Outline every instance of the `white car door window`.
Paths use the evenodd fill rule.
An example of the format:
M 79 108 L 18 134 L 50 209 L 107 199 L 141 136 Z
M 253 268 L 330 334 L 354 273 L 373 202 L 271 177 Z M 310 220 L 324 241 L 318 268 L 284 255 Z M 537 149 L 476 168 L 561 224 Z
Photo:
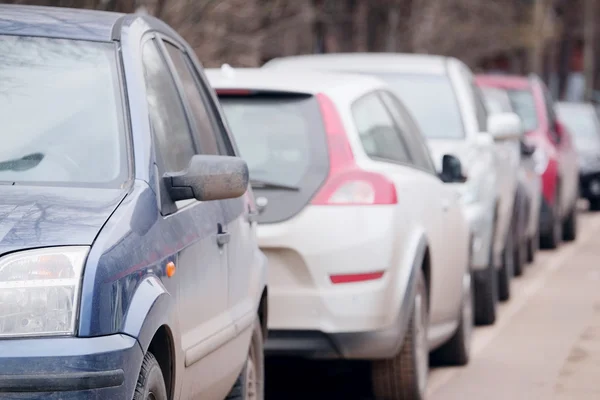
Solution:
M 403 142 L 397 127 L 393 119 L 376 93 L 370 93 L 356 101 L 352 106 L 352 115 L 359 134 L 364 149 L 368 156 L 372 158 L 387 161 L 410 164 L 412 161 L 406 146 Z

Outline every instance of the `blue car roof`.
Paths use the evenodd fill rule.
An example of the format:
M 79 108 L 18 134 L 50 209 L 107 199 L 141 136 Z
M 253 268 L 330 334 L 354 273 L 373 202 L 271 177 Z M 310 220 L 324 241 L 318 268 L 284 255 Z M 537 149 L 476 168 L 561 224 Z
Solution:
M 13 35 L 50 37 L 98 41 L 111 41 L 113 28 L 119 19 L 126 14 L 102 11 L 39 6 L 5 5 L 0 4 L 0 35 Z

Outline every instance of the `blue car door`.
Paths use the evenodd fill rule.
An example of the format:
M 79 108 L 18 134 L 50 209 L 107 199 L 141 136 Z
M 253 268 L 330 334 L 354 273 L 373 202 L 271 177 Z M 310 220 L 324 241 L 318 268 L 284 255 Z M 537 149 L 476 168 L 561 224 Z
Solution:
M 247 330 L 255 320 L 257 306 L 261 288 L 259 274 L 263 260 L 256 244 L 256 223 L 250 217 L 252 204 L 250 191 L 243 196 L 221 201 L 225 222 L 222 228 L 223 240 L 223 248 L 226 253 L 228 276 L 228 307 L 238 335 Z M 223 122 L 218 107 L 214 102 L 205 78 L 200 69 L 194 65 L 194 61 L 174 45 L 165 42 L 167 50 L 183 82 L 202 148 L 211 154 L 237 156 L 235 147 Z
M 235 326 L 228 310 L 227 281 L 227 261 L 224 246 L 227 236 L 222 232 L 225 225 L 222 204 L 218 201 L 198 201 L 194 199 L 173 203 L 165 191 L 161 190 L 159 194 L 163 216 L 162 227 L 163 235 L 174 235 L 178 240 L 166 240 L 177 243 L 176 272 L 174 276 L 176 284 L 170 293 L 177 298 L 181 349 L 176 349 L 182 356 L 175 368 L 183 374 L 182 398 L 195 398 L 204 388 L 202 373 L 206 366 L 201 361 L 209 354 L 215 352 L 235 336 Z M 196 154 L 211 154 L 212 150 L 206 149 L 193 132 L 193 120 L 189 116 L 187 103 L 182 90 L 182 83 L 165 51 L 163 42 L 154 36 L 143 42 L 142 53 L 150 117 L 154 138 L 154 145 L 159 177 L 168 172 L 176 172 L 186 169 L 192 156 Z

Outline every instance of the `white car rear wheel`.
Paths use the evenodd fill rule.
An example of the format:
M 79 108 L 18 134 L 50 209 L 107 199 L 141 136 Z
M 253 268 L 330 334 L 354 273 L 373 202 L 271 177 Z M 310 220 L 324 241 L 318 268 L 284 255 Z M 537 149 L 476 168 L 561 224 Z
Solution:
M 428 317 L 428 297 L 427 288 L 423 272 L 419 271 L 417 281 L 417 286 L 410 326 L 400 352 L 392 359 L 373 361 L 371 367 L 374 396 L 379 400 L 421 400 L 425 398 L 429 365 L 429 355 L 427 339 Z

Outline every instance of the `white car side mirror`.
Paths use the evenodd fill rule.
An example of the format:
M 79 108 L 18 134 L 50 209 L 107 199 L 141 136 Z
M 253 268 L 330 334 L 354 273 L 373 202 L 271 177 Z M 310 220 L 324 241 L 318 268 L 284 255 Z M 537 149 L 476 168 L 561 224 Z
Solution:
M 497 113 L 489 115 L 488 120 L 488 131 L 496 141 L 509 140 L 516 140 L 521 138 L 523 133 L 522 123 L 519 116 L 514 113 Z

